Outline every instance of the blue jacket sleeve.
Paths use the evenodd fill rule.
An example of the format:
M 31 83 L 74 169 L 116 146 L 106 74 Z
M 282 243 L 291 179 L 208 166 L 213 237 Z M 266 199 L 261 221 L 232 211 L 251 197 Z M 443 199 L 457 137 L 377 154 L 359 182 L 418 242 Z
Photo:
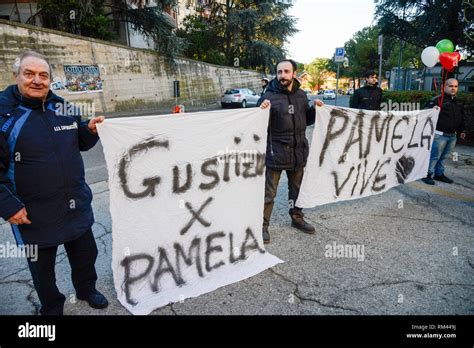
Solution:
M 5 133 L 0 133 L 0 217 L 6 221 L 24 207 L 24 205 L 16 195 L 14 192 L 13 185 L 7 175 L 9 167 L 10 157 L 7 140 Z
M 99 139 L 98 135 L 93 133 L 89 130 L 88 125 L 89 121 L 81 121 L 79 116 L 78 119 L 79 129 L 78 128 L 79 137 L 79 145 L 80 151 L 86 151 L 90 149 L 95 146 Z

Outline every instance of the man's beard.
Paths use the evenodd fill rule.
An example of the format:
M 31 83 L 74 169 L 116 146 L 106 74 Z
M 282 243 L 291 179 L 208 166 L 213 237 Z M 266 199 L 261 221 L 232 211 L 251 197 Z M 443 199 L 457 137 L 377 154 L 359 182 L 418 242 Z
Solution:
M 281 80 L 278 80 L 281 85 L 285 87 L 287 87 L 292 83 L 293 79 L 289 80 L 283 79 L 279 79 Z

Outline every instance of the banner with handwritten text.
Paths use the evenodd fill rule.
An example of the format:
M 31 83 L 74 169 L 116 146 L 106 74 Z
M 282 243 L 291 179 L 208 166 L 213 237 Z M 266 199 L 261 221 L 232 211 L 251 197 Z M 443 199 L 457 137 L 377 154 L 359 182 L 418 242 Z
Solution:
M 250 109 L 114 119 L 108 119 L 98 127 L 108 168 L 113 237 L 112 265 L 115 288 L 120 302 L 133 314 L 147 314 L 160 307 L 209 292 L 221 287 L 250 277 L 282 261 L 265 251 L 261 235 L 264 201 L 265 155 L 269 110 Z
M 318 107 L 309 156 L 296 206 L 303 208 L 307 208 L 334 202 L 364 197 L 384 192 L 395 186 L 426 177 L 428 168 L 431 148 L 439 111 L 435 109 L 410 111 L 370 111 L 328 106 Z

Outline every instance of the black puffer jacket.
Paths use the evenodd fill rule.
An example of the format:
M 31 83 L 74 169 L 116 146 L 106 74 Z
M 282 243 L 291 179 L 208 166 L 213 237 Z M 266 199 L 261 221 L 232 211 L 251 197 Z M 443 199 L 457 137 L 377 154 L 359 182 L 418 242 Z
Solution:
M 350 103 L 350 107 L 352 108 L 370 110 L 380 110 L 381 103 L 382 97 L 382 91 L 379 87 L 375 86 L 365 86 L 355 91 Z
M 280 170 L 292 170 L 305 166 L 309 151 L 309 146 L 305 135 L 306 127 L 315 123 L 315 108 L 309 106 L 307 96 L 300 88 L 300 83 L 294 79 L 293 87 L 291 91 L 284 87 L 275 79 L 270 82 L 267 92 L 259 99 L 258 106 L 266 99 L 270 100 L 271 104 L 269 125 L 268 130 L 266 160 L 266 166 L 271 169 Z
M 456 97 L 452 97 L 446 94 L 443 99 L 442 96 L 438 96 L 429 101 L 425 106 L 425 108 L 432 108 L 435 106 L 440 105 L 442 99 L 443 101 L 441 109 L 439 114 L 437 123 L 436 130 L 441 131 L 447 133 L 461 132 L 465 131 L 465 116 L 464 107 L 463 103 L 459 101 Z

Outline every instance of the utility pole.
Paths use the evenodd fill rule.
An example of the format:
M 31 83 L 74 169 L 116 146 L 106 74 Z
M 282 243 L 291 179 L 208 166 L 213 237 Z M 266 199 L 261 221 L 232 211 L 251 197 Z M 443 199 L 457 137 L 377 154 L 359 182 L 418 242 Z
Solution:
M 382 56 L 383 40 L 383 36 L 381 33 L 378 37 L 378 45 L 379 63 L 379 71 L 378 76 L 380 83 L 379 87 L 381 87 L 382 83 Z
M 338 61 L 337 66 L 337 72 L 336 85 L 335 102 L 335 106 L 337 106 L 338 87 L 339 78 L 339 74 L 340 64 Z
M 404 42 L 400 37 L 400 49 L 399 53 L 398 62 L 397 77 L 395 87 L 396 85 L 396 90 L 401 90 L 400 85 L 401 66 L 402 54 L 404 43 Z M 405 15 L 406 5 L 404 5 L 402 18 L 403 22 L 405 19 Z
M 404 43 L 404 41 L 400 41 L 400 48 L 398 60 L 397 78 L 396 81 L 396 90 L 401 90 L 401 80 L 400 82 L 401 76 L 401 66 L 402 54 Z

